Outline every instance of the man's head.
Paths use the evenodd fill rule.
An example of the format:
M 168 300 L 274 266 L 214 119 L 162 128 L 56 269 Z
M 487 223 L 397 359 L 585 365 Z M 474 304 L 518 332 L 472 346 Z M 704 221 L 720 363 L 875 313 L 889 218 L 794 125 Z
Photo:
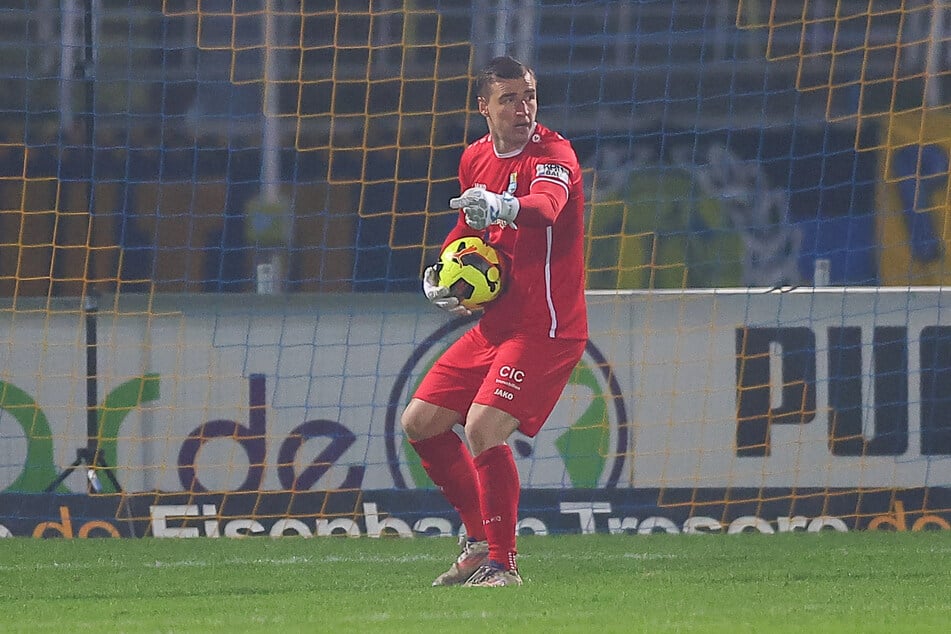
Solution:
M 503 56 L 492 59 L 475 80 L 479 111 L 485 118 L 496 149 L 500 153 L 507 153 L 519 149 L 527 143 L 534 128 L 537 111 L 536 82 L 534 71 L 511 57 Z

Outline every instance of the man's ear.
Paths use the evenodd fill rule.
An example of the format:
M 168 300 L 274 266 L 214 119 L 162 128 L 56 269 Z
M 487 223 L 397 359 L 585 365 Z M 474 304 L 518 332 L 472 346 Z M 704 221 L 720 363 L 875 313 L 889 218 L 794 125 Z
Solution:
M 487 101 L 484 97 L 480 96 L 477 99 L 478 108 L 479 112 L 482 116 L 488 116 L 488 105 Z

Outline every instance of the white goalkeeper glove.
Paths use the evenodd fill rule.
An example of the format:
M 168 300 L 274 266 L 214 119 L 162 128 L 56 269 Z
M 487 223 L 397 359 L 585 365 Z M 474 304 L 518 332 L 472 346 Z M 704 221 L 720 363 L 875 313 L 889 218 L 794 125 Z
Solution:
M 467 225 L 476 230 L 483 230 L 491 224 L 511 225 L 516 229 L 514 221 L 520 209 L 520 204 L 517 198 L 508 193 L 496 194 L 485 189 L 475 187 L 467 189 L 460 197 L 450 199 L 449 207 L 453 209 L 463 209 Z
M 431 265 L 425 269 L 422 281 L 422 287 L 424 293 L 431 303 L 455 316 L 467 316 L 471 314 L 471 311 L 461 304 L 459 299 L 451 295 L 448 287 L 439 285 L 438 276 L 438 265 Z

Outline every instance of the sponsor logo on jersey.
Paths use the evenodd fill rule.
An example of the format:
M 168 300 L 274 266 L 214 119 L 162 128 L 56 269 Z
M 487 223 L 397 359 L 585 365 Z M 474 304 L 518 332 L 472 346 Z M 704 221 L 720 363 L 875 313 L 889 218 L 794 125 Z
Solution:
M 566 167 L 556 164 L 540 164 L 536 166 L 536 178 L 548 178 L 560 181 L 567 185 L 570 184 L 570 172 Z

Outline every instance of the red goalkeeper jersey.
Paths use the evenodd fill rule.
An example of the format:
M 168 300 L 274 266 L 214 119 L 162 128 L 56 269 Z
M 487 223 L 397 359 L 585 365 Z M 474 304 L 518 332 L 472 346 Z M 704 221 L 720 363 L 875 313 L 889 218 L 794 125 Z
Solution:
M 504 155 L 497 154 L 489 134 L 470 144 L 464 151 L 459 164 L 460 192 L 472 187 L 482 187 L 496 193 L 507 192 L 518 198 L 521 206 L 513 226 L 492 225 L 483 233 L 467 227 L 462 210 L 443 246 L 462 236 L 480 235 L 499 252 L 503 267 L 504 282 L 503 293 L 486 307 L 479 326 L 487 339 L 497 341 L 519 334 L 564 339 L 588 339 L 584 288 L 583 234 L 584 226 L 584 196 L 581 168 L 569 140 L 537 123 L 528 144 L 520 150 Z

